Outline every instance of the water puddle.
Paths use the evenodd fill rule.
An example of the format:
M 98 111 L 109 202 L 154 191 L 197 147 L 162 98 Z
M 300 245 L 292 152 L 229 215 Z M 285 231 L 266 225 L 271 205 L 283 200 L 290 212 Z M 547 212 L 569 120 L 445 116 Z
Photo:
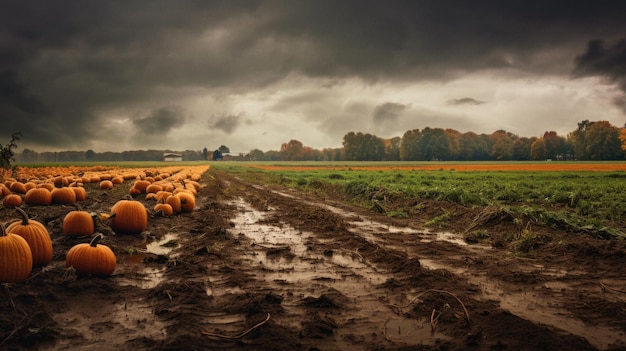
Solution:
M 391 275 L 380 271 L 364 259 L 358 252 L 347 249 L 326 250 L 320 253 L 319 248 L 323 246 L 311 233 L 302 232 L 284 223 L 274 225 L 262 223 L 267 213 L 255 210 L 241 198 L 231 203 L 238 208 L 237 216 L 233 219 L 235 235 L 243 235 L 253 242 L 246 255 L 250 265 L 259 268 L 254 270 L 257 280 L 278 284 L 289 292 L 282 303 L 288 314 L 302 315 L 303 321 L 307 313 L 302 307 L 303 297 L 309 297 L 331 291 L 335 291 L 349 301 L 342 301 L 346 306 L 341 310 L 350 309 L 349 313 L 342 314 L 344 323 L 358 323 L 366 335 L 368 330 L 381 330 L 387 316 L 396 315 L 387 304 L 374 294 L 376 287 L 389 279 Z M 412 326 L 410 321 L 398 316 L 388 322 L 393 330 L 388 332 L 390 339 L 410 345 L 430 344 L 445 337 L 438 332 L 432 334 L 429 325 L 427 336 L 418 326 Z M 339 337 L 347 340 L 353 336 L 339 334 Z M 402 333 L 397 333 L 398 328 Z
M 520 317 L 538 324 L 546 324 L 585 338 L 593 345 L 601 350 L 609 347 L 610 341 L 616 342 L 622 339 L 618 330 L 598 325 L 589 325 L 577 319 L 562 306 L 558 306 L 558 296 L 567 293 L 575 293 L 575 289 L 565 282 L 547 282 L 537 287 L 532 286 L 521 288 L 516 291 L 498 280 L 493 280 L 486 276 L 473 273 L 467 269 L 459 267 L 451 267 L 434 260 L 421 258 L 420 262 L 422 266 L 433 270 L 438 269 L 444 269 L 458 276 L 465 278 L 467 282 L 480 288 L 481 293 L 478 298 L 486 301 L 490 300 L 497 301 L 500 307 Z M 541 289 L 553 290 L 547 295 L 542 293 Z M 420 292 L 414 291 L 417 296 Z
M 77 335 L 85 340 L 82 344 L 89 349 L 101 349 L 103 344 L 110 348 L 124 348 L 127 341 L 144 337 L 156 340 L 165 340 L 167 336 L 165 324 L 155 317 L 150 307 L 143 301 L 125 301 L 112 304 L 98 302 L 99 295 L 85 298 L 86 303 L 65 305 L 61 312 L 57 313 L 52 317 L 60 324 L 64 326 L 63 330 L 70 330 L 69 335 L 58 338 L 56 344 L 48 350 L 72 350 L 75 346 L 75 339 Z M 89 299 L 93 299 L 91 303 Z
M 168 233 L 159 240 L 151 242 L 146 245 L 146 252 L 158 255 L 170 255 L 171 252 L 181 246 L 180 242 L 179 244 L 178 234 L 172 233 Z
M 623 342 L 623 333 L 619 330 L 599 325 L 588 325 L 572 316 L 564 307 L 558 305 L 558 298 L 564 294 L 577 292 L 576 288 L 563 281 L 552 281 L 513 292 L 503 282 L 495 281 L 484 275 L 459 267 L 447 265 L 437 261 L 436 257 L 429 258 L 420 256 L 418 261 L 427 269 L 443 269 L 466 279 L 468 283 L 478 286 L 481 290 L 481 299 L 497 301 L 502 309 L 538 324 L 546 324 L 585 338 L 598 349 L 607 349 L 612 342 Z M 391 234 L 400 234 L 406 236 L 405 242 L 426 243 L 437 241 L 448 242 L 466 249 L 468 253 L 489 250 L 491 247 L 480 245 L 469 245 L 458 235 L 453 233 L 416 230 L 411 228 L 390 226 L 370 220 L 363 220 L 359 215 L 328 204 L 307 201 L 297 198 L 311 205 L 321 207 L 341 216 L 353 227 L 352 232 L 374 244 L 380 245 L 415 256 L 406 245 L 393 244 L 385 237 Z M 391 340 L 412 338 L 414 342 L 431 337 L 429 328 L 419 328 L 419 322 L 411 321 L 402 321 L 398 319 L 388 321 L 387 330 L 388 336 Z M 556 279 L 587 274 L 586 272 L 569 268 L 551 267 L 532 264 L 521 268 L 524 273 L 534 273 Z M 296 198 L 288 193 L 274 192 L 279 195 L 290 198 Z M 611 285 L 607 283 L 605 288 L 601 283 L 602 289 L 609 291 Z M 340 262 L 334 262 L 334 266 L 341 266 Z M 616 297 L 618 301 L 624 297 Z M 427 333 L 422 329 L 428 329 Z M 398 329 L 397 324 L 401 324 Z

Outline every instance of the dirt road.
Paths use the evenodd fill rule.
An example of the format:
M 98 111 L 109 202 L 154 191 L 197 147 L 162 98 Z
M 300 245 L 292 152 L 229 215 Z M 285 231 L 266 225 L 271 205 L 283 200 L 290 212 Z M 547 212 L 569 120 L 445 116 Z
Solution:
M 77 278 L 64 264 L 65 253 L 74 244 L 88 240 L 62 237 L 60 227 L 63 216 L 73 208 L 58 206 L 25 208 L 32 218 L 44 222 L 52 234 L 55 253 L 52 264 L 33 273 L 27 282 L 3 286 L 0 348 L 10 350 L 87 350 L 104 349 L 165 350 L 626 350 L 626 256 L 624 243 L 579 237 L 529 259 L 515 257 L 500 245 L 467 244 L 457 230 L 465 225 L 458 222 L 456 232 L 429 232 L 412 219 L 393 219 L 344 204 L 339 199 L 314 197 L 289 190 L 253 184 L 223 172 L 211 171 L 204 176 L 195 212 L 168 218 L 151 215 L 148 229 L 139 236 L 116 236 L 104 225 L 99 228 L 106 236 L 104 242 L 117 254 L 118 266 L 112 278 Z M 104 212 L 128 190 L 122 187 L 112 192 L 88 187 L 89 199 L 82 207 L 91 212 Z M 11 209 L 2 209 L 0 219 L 5 222 L 15 217 Z

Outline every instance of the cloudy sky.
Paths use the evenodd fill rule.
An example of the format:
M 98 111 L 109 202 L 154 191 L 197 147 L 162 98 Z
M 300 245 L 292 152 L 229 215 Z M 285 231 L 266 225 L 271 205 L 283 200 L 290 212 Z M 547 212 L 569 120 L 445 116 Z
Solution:
M 279 150 L 281 144 L 295 139 L 312 148 L 340 147 L 345 134 L 352 131 L 387 137 L 401 136 L 407 130 L 439 127 L 488 134 L 501 128 L 521 136 L 539 136 L 551 129 L 564 136 L 584 120 L 607 120 L 619 128 L 626 123 L 626 1 L 604 1 L 362 0 L 103 1 L 99 0 L 64 1 L 0 0 L 0 144 L 7 143 L 13 130 L 23 132 L 18 151 L 29 148 L 39 152 L 69 150 L 119 151 L 144 149 L 211 150 L 225 144 L 234 152 Z

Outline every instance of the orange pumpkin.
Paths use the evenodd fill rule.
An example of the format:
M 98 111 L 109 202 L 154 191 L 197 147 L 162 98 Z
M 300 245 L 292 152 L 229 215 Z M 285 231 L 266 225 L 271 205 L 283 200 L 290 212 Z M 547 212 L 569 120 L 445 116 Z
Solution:
M 111 181 L 114 185 L 117 184 L 122 184 L 124 182 L 124 178 L 121 176 L 116 176 L 112 178 L 111 177 Z
M 77 187 L 73 187 L 69 188 L 71 189 L 75 192 L 76 200 L 77 201 L 85 201 L 87 197 L 87 193 L 85 189 L 85 188 L 78 186 Z
M 10 184 L 10 190 L 14 193 L 25 194 L 27 191 L 26 185 L 24 183 L 17 181 Z
M 174 213 L 172 206 L 166 203 L 159 203 L 154 206 L 154 211 L 163 216 L 172 216 Z
M 35 205 L 46 206 L 51 204 L 52 200 L 52 196 L 51 192 L 47 189 L 42 187 L 43 188 L 33 188 L 27 191 L 24 198 L 24 202 L 28 205 Z
M 144 193 L 146 192 L 146 188 L 151 184 L 149 181 L 145 180 L 138 180 L 134 182 L 133 187 L 142 193 Z
M 110 190 L 113 189 L 113 183 L 109 180 L 102 180 L 99 185 L 100 189 L 106 190 Z
M 3 206 L 8 207 L 18 207 L 22 205 L 22 197 L 16 194 L 8 194 L 10 195 L 5 196 L 3 200 Z
M 62 204 L 71 204 L 76 202 L 76 194 L 74 188 L 66 187 L 61 188 L 56 188 L 51 192 L 52 198 L 53 203 Z
M 66 253 L 66 267 L 74 267 L 78 276 L 110 276 L 114 271 L 116 267 L 116 257 L 112 250 L 106 245 L 99 244 L 97 243 L 105 237 L 101 234 L 96 234 L 89 243 L 82 243 L 74 246 Z
M 173 209 L 174 213 L 178 213 L 181 212 L 181 206 L 182 206 L 181 202 L 181 198 L 177 196 L 173 195 L 171 196 L 170 196 L 165 199 L 165 203 L 169 204 Z
M 173 196 L 175 197 L 179 197 L 180 198 L 181 206 L 181 212 L 185 212 L 189 213 L 193 211 L 195 207 L 196 202 L 195 201 L 195 196 L 192 194 L 188 192 L 180 192 Z
M 49 232 L 43 224 L 37 221 L 29 219 L 29 218 L 26 212 L 20 208 L 16 208 L 16 209 L 22 220 L 13 222 L 5 229 L 10 233 L 16 234 L 24 238 L 28 244 L 31 250 L 33 267 L 38 267 L 47 265 L 52 259 L 53 250 L 51 238 Z
M 14 283 L 26 280 L 29 276 L 32 270 L 33 262 L 32 253 L 29 245 L 23 237 L 6 231 L 4 225 L 0 223 L 0 283 Z
M 49 183 L 47 182 L 45 183 L 41 183 L 37 186 L 40 188 L 44 188 L 48 190 L 48 191 L 52 191 L 55 187 L 53 183 Z
M 0 198 L 2 198 L 11 193 L 10 189 L 3 184 L 0 183 Z
M 94 234 L 95 230 L 95 226 L 93 218 L 90 213 L 85 211 L 78 210 L 69 212 L 64 218 L 62 226 L 63 234 L 67 236 L 90 236 Z
M 141 202 L 132 200 L 121 200 L 115 203 L 111 209 L 111 215 L 109 216 L 111 229 L 117 234 L 140 234 L 147 226 L 148 217 L 147 214 L 147 210 Z

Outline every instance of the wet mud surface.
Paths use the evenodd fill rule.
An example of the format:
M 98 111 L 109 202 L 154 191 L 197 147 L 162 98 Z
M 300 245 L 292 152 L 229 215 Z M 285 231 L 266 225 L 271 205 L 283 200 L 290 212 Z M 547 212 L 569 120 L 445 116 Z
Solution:
M 24 207 L 30 217 L 45 224 L 53 237 L 54 255 L 51 265 L 34 270 L 27 282 L 2 285 L 0 350 L 98 350 L 102 349 L 171 350 L 626 350 L 626 255 L 624 243 L 564 234 L 532 259 L 512 255 L 506 247 L 485 243 L 467 244 L 461 233 L 472 221 L 458 221 L 450 232 L 426 231 L 416 218 L 395 219 L 344 204 L 339 198 L 315 197 L 290 190 L 252 184 L 225 173 L 210 171 L 204 175 L 194 212 L 165 218 L 151 213 L 147 230 L 136 236 L 114 235 L 106 225 L 98 226 L 106 244 L 116 253 L 118 264 L 113 276 L 106 278 L 78 277 L 65 267 L 65 253 L 74 245 L 89 239 L 63 237 L 60 223 L 72 206 Z M 88 187 L 89 198 L 82 206 L 87 212 L 105 212 L 129 190 L 125 184 L 110 192 Z M 16 217 L 12 209 L 1 209 L 0 218 L 5 223 Z M 499 222 L 491 230 L 507 230 Z M 142 200 L 151 209 L 151 201 Z

